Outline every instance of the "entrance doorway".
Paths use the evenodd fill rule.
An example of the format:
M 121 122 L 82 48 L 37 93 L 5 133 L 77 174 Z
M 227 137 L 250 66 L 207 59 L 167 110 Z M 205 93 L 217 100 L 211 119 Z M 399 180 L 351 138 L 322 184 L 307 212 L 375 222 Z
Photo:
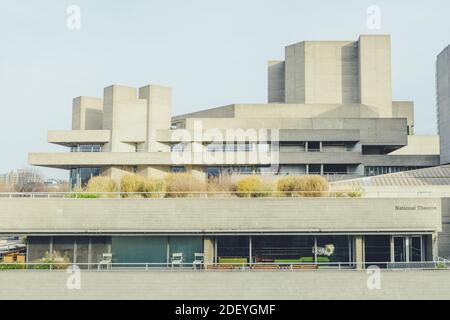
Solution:
M 391 260 L 394 262 L 403 262 L 407 263 L 412 262 L 419 262 L 424 261 L 424 245 L 423 241 L 422 236 L 392 236 L 392 241 Z

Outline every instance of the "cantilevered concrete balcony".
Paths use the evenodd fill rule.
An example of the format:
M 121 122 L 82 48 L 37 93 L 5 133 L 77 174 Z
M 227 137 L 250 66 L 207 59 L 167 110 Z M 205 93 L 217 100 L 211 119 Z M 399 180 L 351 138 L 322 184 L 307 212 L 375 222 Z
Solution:
M 48 134 L 47 139 L 49 143 L 57 144 L 61 145 L 68 146 L 76 144 L 101 144 L 106 143 L 110 141 L 110 130 L 71 130 L 69 131 L 49 131 Z
M 420 166 L 429 167 L 438 166 L 440 163 L 440 159 L 439 155 L 364 155 L 363 158 L 364 159 L 363 164 L 366 166 Z
M 29 164 L 39 166 L 59 168 L 65 169 L 75 167 L 119 166 L 172 165 L 206 165 L 210 166 L 219 165 L 261 165 L 284 164 L 359 164 L 363 163 L 363 156 L 358 152 L 283 152 L 261 155 L 256 152 L 202 152 L 198 153 L 186 152 L 137 152 L 133 153 L 119 152 L 84 152 L 71 153 L 29 153 Z M 434 158 L 430 158 L 430 163 L 434 163 Z M 380 164 L 386 160 L 382 157 Z
M 249 165 L 253 164 L 258 165 L 271 165 L 272 163 L 279 164 L 278 156 L 274 154 L 261 155 L 256 152 L 201 152 L 197 153 L 187 152 L 87 152 L 68 152 L 66 153 L 30 153 L 28 161 L 30 165 L 66 169 L 76 167 L 126 166 L 140 166 L 161 165 L 165 166 L 178 165 Z M 285 156 L 287 163 L 298 163 L 296 156 L 291 156 L 288 154 Z M 312 157 L 319 157 L 316 153 Z
M 339 130 L 327 129 L 279 129 L 279 136 L 275 138 L 281 142 L 317 141 L 344 142 L 358 142 L 360 139 L 360 130 L 347 130 L 343 129 Z M 200 138 L 204 142 L 210 142 L 218 138 L 210 134 L 213 132 L 222 136 L 224 142 L 235 141 L 241 141 L 233 135 L 227 135 L 227 129 L 202 130 L 199 138 L 197 137 L 193 130 L 185 129 L 183 130 L 191 137 L 191 141 L 195 141 Z M 187 142 L 183 138 L 173 130 L 156 130 L 156 140 L 162 142 Z M 245 141 L 253 141 L 252 132 L 256 134 L 259 132 L 258 129 L 241 129 L 240 132 L 247 133 Z M 230 128 L 228 133 L 234 129 Z

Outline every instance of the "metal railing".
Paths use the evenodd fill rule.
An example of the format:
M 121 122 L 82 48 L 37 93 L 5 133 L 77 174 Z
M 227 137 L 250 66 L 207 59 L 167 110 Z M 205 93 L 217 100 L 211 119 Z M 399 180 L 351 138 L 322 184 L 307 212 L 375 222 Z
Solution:
M 372 262 L 368 263 L 346 262 L 328 262 L 306 263 L 274 263 L 276 262 L 240 263 L 239 262 L 231 263 L 141 263 L 69 263 L 64 262 L 60 263 L 53 262 L 49 263 L 0 263 L 0 271 L 11 271 L 15 270 L 30 271 L 64 271 L 70 268 L 78 267 L 80 270 L 95 271 L 279 271 L 326 270 L 363 270 L 372 267 L 376 267 L 386 270 L 445 270 L 450 271 L 450 262 L 430 261 L 428 262 Z
M 349 190 L 326 191 L 296 191 L 290 192 L 265 190 L 244 192 L 225 191 L 211 192 L 213 191 L 201 192 L 189 191 L 185 192 L 181 191 L 173 192 L 23 192 L 6 192 L 0 193 L 0 198 L 28 198 L 33 199 L 52 198 L 75 199 L 97 198 L 110 199 L 133 199 L 140 198 L 151 199 L 174 198 L 228 198 L 232 197 L 241 198 L 347 198 L 443 198 L 450 197 L 450 192 L 442 191 L 366 191 L 357 189 Z

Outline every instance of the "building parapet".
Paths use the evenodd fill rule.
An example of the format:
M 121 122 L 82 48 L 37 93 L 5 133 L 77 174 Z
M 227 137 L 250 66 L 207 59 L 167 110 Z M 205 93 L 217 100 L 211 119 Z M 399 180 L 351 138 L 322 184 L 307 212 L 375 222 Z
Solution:
M 353 234 L 368 233 L 434 233 L 442 231 L 442 199 L 438 198 L 260 198 L 232 198 L 203 199 L 199 198 L 161 199 L 115 199 L 111 198 L 91 199 L 32 199 L 22 198 L 0 199 L 0 234 L 118 234 L 122 233 L 133 234 L 195 234 L 260 233 L 339 233 Z

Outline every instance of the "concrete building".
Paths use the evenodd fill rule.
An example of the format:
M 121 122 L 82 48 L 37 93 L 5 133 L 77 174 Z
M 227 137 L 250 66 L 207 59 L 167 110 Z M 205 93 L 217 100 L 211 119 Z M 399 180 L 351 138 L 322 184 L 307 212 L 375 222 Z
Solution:
M 441 165 L 450 163 L 450 45 L 438 55 L 437 62 L 437 72 L 436 76 L 437 92 L 437 114 L 438 130 L 440 137 L 441 158 L 440 156 Z
M 440 256 L 447 256 L 448 243 L 439 246 L 443 215 L 448 218 L 450 203 L 446 197 L 411 195 L 402 197 L 385 195 L 373 197 L 350 198 L 346 197 L 300 198 L 279 197 L 253 198 L 226 197 L 183 199 L 122 199 L 118 198 L 88 199 L 62 199 L 58 196 L 47 198 L 26 199 L 22 198 L 0 198 L 0 208 L 1 216 L 0 235 L 27 235 L 27 259 L 28 263 L 39 262 L 48 252 L 84 267 L 96 268 L 105 253 L 111 253 L 116 267 L 126 266 L 167 268 L 171 266 L 176 253 L 182 254 L 185 267 L 191 270 L 197 254 L 202 254 L 207 268 L 218 264 L 223 267 L 227 262 L 250 267 L 261 267 L 267 262 L 278 268 L 285 265 L 298 264 L 322 265 L 327 267 L 351 269 L 377 265 L 383 268 L 427 267 Z
M 80 97 L 73 99 L 73 122 L 71 131 L 49 131 L 48 142 L 70 147 L 71 153 L 31 153 L 28 162 L 33 165 L 69 169 L 73 186 L 85 184 L 91 176 L 102 174 L 117 178 L 130 171 L 146 176 L 161 176 L 170 171 L 189 171 L 201 177 L 217 174 L 225 170 L 240 173 L 289 174 L 322 174 L 334 179 L 347 175 L 364 176 L 435 166 L 439 164 L 439 150 L 435 148 L 422 149 L 420 139 L 414 136 L 414 119 L 413 102 L 392 100 L 390 36 L 362 36 L 356 41 L 308 41 L 286 46 L 285 60 L 268 62 L 268 104 L 235 104 L 172 117 L 171 112 L 171 89 L 152 84 L 138 89 L 115 85 L 105 88 L 102 98 Z M 262 150 L 269 155 L 264 159 L 251 157 Z M 435 146 L 438 140 L 436 136 L 427 138 Z M 261 139 L 259 132 L 265 130 L 265 137 Z M 214 161 L 204 161 L 214 154 Z M 236 138 L 236 130 L 244 134 Z M 229 130 L 235 130 L 232 135 L 227 135 Z
M 66 283 L 57 272 L 35 276 L 26 270 L 0 279 L 6 283 L 26 283 L 26 288 L 39 288 L 47 297 L 86 298 L 124 298 L 222 298 L 277 299 L 288 298 L 400 298 L 449 297 L 448 289 L 441 287 L 450 276 L 448 272 L 416 270 L 414 282 L 406 269 L 433 269 L 449 267 L 450 172 L 447 167 L 436 167 L 440 161 L 438 136 L 415 136 L 413 102 L 392 100 L 389 36 L 361 36 L 358 41 L 303 42 L 286 47 L 285 60 L 270 61 L 268 67 L 268 104 L 235 104 L 171 117 L 171 89 L 152 84 L 138 89 L 114 85 L 104 89 L 103 98 L 78 97 L 73 100 L 72 131 L 49 131 L 48 142 L 70 147 L 70 153 L 30 153 L 29 162 L 34 165 L 70 169 L 72 187 L 83 185 L 95 174 L 118 178 L 129 172 L 160 178 L 169 172 L 188 171 L 200 178 L 222 173 L 282 175 L 321 174 L 335 181 L 330 191 L 311 197 L 307 195 L 280 194 L 246 198 L 239 194 L 191 193 L 187 198 L 173 198 L 173 194 L 147 198 L 122 198 L 123 194 L 110 193 L 102 198 L 79 198 L 77 193 L 20 194 L 0 197 L 0 236 L 26 236 L 26 260 L 30 269 L 49 268 L 74 264 L 87 271 L 113 270 L 122 272 L 83 272 L 83 289 L 76 293 L 62 289 Z M 370 266 L 380 267 L 387 282 L 379 292 L 371 291 L 361 270 Z M 12 296 L 28 297 L 30 292 L 14 288 Z M 384 183 L 381 190 L 371 186 Z M 405 182 L 412 188 L 402 189 Z M 243 289 L 243 282 L 252 283 Z

